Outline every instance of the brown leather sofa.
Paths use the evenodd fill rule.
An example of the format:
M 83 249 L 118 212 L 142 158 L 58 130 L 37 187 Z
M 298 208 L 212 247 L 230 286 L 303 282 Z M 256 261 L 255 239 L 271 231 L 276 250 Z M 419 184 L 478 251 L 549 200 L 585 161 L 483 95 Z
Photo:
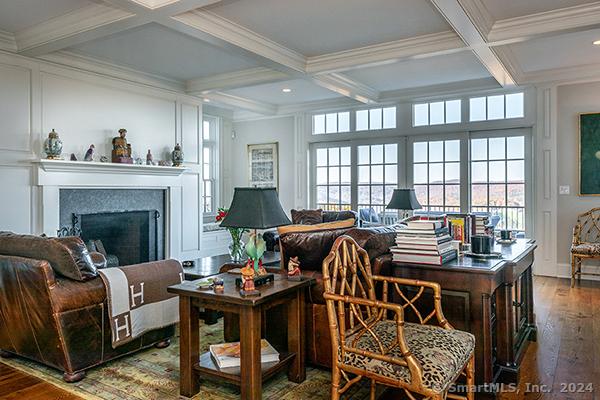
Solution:
M 353 237 L 361 247 L 369 253 L 373 274 L 388 275 L 391 271 L 391 254 L 388 249 L 394 244 L 396 234 L 394 227 L 383 227 L 361 228 L 352 227 L 340 229 L 284 233 L 280 237 L 281 264 L 279 269 L 273 270 L 271 267 L 270 272 L 286 272 L 289 258 L 297 256 L 301 264 L 302 275 L 314 277 L 317 283 L 311 287 L 307 300 L 307 308 L 306 312 L 307 320 L 307 352 L 308 360 L 312 364 L 330 368 L 332 364 L 332 356 L 330 336 L 326 306 L 323 297 L 322 268 L 322 262 L 331 249 L 336 238 L 344 234 Z M 273 308 L 267 311 L 264 321 L 263 334 L 274 346 L 286 344 L 280 342 L 285 333 L 286 326 L 282 326 L 281 321 L 285 316 L 285 310 Z M 239 319 L 237 315 L 225 313 L 224 328 L 225 341 L 239 341 Z M 233 265 L 224 265 L 222 272 L 237 266 Z
M 149 332 L 131 342 L 113 349 L 111 343 L 111 332 L 108 322 L 106 290 L 102 279 L 97 276 L 97 268 L 105 266 L 106 261 L 100 253 L 89 253 L 80 238 L 49 238 L 0 232 L 0 357 L 21 356 L 63 371 L 64 381 L 75 382 L 85 377 L 85 370 L 121 356 L 132 353 L 149 346 L 166 347 L 176 331 L 174 325 Z

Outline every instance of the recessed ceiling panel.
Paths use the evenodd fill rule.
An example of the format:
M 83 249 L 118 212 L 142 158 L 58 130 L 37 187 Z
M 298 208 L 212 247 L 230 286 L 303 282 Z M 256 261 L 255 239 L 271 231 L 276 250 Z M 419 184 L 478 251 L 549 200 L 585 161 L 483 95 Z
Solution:
M 490 75 L 473 54 L 467 50 L 458 53 L 420 59 L 416 59 L 385 65 L 349 71 L 344 73 L 354 79 L 382 92 L 392 90 L 404 89 L 477 79 L 489 77 Z
M 495 20 L 510 18 L 544 12 L 593 2 L 589 0 L 482 0 L 483 3 Z
M 242 56 L 234 55 L 193 38 L 156 24 L 150 24 L 76 46 L 70 49 L 77 52 L 142 71 L 176 79 L 184 80 L 240 70 L 257 66 L 257 63 Z
M 295 0 L 239 0 L 222 2 L 211 6 L 210 10 L 225 18 L 237 23 L 282 45 L 297 51 L 306 56 L 313 56 L 430 33 L 435 33 L 452 29 L 428 0 Z
M 343 96 L 305 80 L 298 79 L 288 81 L 258 85 L 249 87 L 234 89 L 226 92 L 230 94 L 258 101 L 279 105 L 284 105 L 323 100 L 341 97 Z M 283 89 L 291 89 L 291 92 L 283 92 Z
M 594 45 L 593 42 L 600 39 L 600 29 L 591 30 L 532 40 L 510 45 L 510 49 L 521 67 L 525 72 L 594 64 L 600 64 L 600 46 Z
M 84 0 L 0 0 L 0 30 L 8 31 L 13 33 L 25 29 L 80 8 L 92 4 L 92 1 Z

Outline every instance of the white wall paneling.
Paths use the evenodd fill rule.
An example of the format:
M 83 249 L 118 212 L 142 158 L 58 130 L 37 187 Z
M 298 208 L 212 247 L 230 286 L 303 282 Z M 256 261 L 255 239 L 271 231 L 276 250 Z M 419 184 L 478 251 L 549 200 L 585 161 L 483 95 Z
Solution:
M 30 166 L 8 165 L 0 164 L 0 179 L 3 188 L 0 203 L 0 219 L 1 223 L 0 230 L 8 230 L 21 233 L 29 233 L 33 228 L 35 214 L 31 211 L 34 205 L 34 198 L 32 188 L 32 174 Z
M 190 253 L 194 257 L 199 257 L 199 254 L 193 254 L 199 252 L 201 248 L 200 238 L 202 234 L 201 211 L 199 206 L 201 202 L 201 186 L 202 178 L 199 173 L 185 173 L 182 178 L 183 186 L 181 202 L 181 207 L 184 217 L 182 221 L 181 232 L 182 237 L 181 244 L 181 252 L 185 254 Z
M 31 102 L 32 80 L 32 71 L 21 66 L 4 64 L 0 64 L 0 121 L 2 121 L 2 129 L 0 129 L 0 150 L 29 152 L 31 148 Z
M 192 163 L 195 164 L 200 164 L 200 151 L 201 129 L 200 112 L 197 106 L 186 104 L 185 103 L 181 105 L 181 127 L 182 135 L 181 144 L 184 152 L 186 164 Z

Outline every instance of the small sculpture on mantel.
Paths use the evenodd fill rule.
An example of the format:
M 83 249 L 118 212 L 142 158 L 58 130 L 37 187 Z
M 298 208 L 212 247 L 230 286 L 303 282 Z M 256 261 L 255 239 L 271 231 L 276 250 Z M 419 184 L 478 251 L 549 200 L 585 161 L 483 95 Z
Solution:
M 126 138 L 127 130 L 123 128 L 119 130 L 119 137 L 113 138 L 112 143 L 113 147 L 112 154 L 112 163 L 120 163 L 133 164 L 133 159 L 131 156 L 132 153 L 131 144 L 128 144 Z
M 100 158 L 100 162 L 105 163 L 109 162 L 109 161 L 108 157 L 107 157 L 103 155 Z
M 70 161 L 78 161 L 78 160 L 75 154 L 73 153 L 71 153 L 70 157 Z
M 93 156 L 95 147 L 94 144 L 91 144 L 84 157 L 84 161 L 93 161 Z
M 179 143 L 177 143 L 172 152 L 172 166 L 177 167 L 181 166 L 184 160 L 184 155 L 182 151 L 181 147 Z
M 153 158 L 153 156 L 150 149 L 149 148 L 146 157 L 146 165 L 154 165 Z

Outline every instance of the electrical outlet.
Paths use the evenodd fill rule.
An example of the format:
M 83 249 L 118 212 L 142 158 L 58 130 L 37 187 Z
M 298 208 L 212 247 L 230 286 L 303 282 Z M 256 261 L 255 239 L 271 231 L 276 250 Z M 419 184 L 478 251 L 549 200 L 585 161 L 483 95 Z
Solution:
M 559 194 L 562 195 L 569 195 L 570 193 L 570 187 L 569 185 L 565 185 L 563 186 L 559 186 Z

